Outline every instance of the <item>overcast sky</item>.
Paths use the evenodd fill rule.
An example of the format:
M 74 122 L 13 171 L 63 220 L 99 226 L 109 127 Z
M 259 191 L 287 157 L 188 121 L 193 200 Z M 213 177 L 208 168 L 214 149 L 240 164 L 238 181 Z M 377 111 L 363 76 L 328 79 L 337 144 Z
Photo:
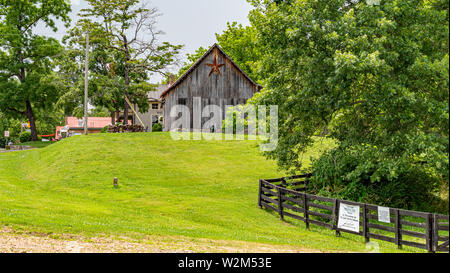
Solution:
M 167 41 L 174 44 L 184 44 L 183 56 L 187 53 L 193 53 L 198 47 L 202 46 L 207 48 L 216 42 L 215 33 L 221 33 L 226 27 L 226 23 L 236 21 L 244 25 L 248 25 L 249 23 L 247 16 L 252 7 L 246 0 L 150 0 L 148 5 L 158 7 L 162 15 L 159 19 L 158 28 L 166 33 L 160 39 L 163 41 Z M 71 0 L 72 4 L 72 11 L 71 15 L 72 21 L 73 26 L 78 19 L 77 15 L 80 9 L 88 7 L 87 2 L 83 0 Z M 64 35 L 66 30 L 63 25 L 59 23 L 58 32 L 56 33 L 39 26 L 39 33 L 61 39 Z M 159 81 L 161 77 L 154 77 L 151 81 Z

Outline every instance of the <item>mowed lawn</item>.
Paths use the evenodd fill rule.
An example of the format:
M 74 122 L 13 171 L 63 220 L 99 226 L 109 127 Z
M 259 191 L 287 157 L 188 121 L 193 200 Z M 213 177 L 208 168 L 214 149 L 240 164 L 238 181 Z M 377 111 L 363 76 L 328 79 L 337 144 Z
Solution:
M 74 137 L 41 149 L 19 152 L 0 154 L 0 226 L 29 231 L 59 234 L 80 234 L 84 236 L 98 236 L 105 235 L 139 237 L 147 235 L 176 236 L 292 245 L 322 251 L 371 251 L 365 246 L 363 238 L 346 234 L 337 238 L 332 231 L 313 226 L 310 231 L 306 230 L 303 223 L 296 221 L 281 222 L 275 213 L 262 210 L 257 206 L 258 182 L 260 178 L 275 178 L 285 175 L 277 169 L 276 162 L 267 160 L 260 154 L 257 141 L 173 141 L 168 133 L 138 133 L 134 134 L 102 134 Z M 311 150 L 310 155 L 317 155 L 331 143 L 319 142 Z M 395 245 L 379 242 L 381 252 L 397 252 Z M 120 188 L 113 188 L 113 177 L 119 178 Z M 407 248 L 403 251 L 418 251 Z
M 38 141 L 34 142 L 28 142 L 17 144 L 20 146 L 27 146 L 35 148 L 44 148 L 50 145 L 54 144 L 54 142 L 49 141 L 47 142 Z

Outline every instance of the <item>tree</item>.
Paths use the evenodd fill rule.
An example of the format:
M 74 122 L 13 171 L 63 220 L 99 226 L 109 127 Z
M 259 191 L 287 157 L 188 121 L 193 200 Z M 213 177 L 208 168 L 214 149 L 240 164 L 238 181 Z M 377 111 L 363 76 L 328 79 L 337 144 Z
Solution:
M 410 208 L 431 209 L 425 207 L 433 198 L 440 182 L 448 186 L 449 176 L 448 162 L 449 144 L 449 92 L 448 1 L 442 0 L 421 1 L 415 0 L 381 1 L 379 5 L 369 5 L 364 1 L 351 1 L 337 0 L 321 1 L 303 0 L 275 3 L 265 1 L 253 1 L 255 8 L 250 15 L 250 21 L 257 31 L 258 40 L 265 53 L 260 64 L 267 76 L 265 83 L 266 90 L 258 99 L 260 103 L 279 106 L 279 145 L 275 151 L 266 155 L 277 160 L 281 167 L 296 171 L 302 168 L 301 154 L 314 142 L 315 136 L 325 135 L 335 140 L 337 146 L 314 161 L 312 170 L 315 174 L 312 187 L 316 192 L 361 201 L 368 201 Z
M 59 82 L 62 89 L 67 90 L 58 103 L 59 107 L 64 109 L 65 114 L 80 117 L 84 116 L 84 72 L 86 36 L 87 29 L 90 31 L 89 65 L 89 104 L 107 110 L 111 113 L 113 125 L 115 122 L 114 116 L 123 106 L 125 102 L 123 94 L 125 89 L 123 74 L 123 68 L 121 56 L 108 47 L 109 43 L 105 39 L 103 30 L 98 24 L 87 21 L 79 21 L 68 33 L 63 39 L 66 49 L 65 53 L 58 65 L 59 69 Z M 142 74 L 132 74 L 134 77 L 128 92 L 132 102 L 138 105 L 140 110 L 146 111 L 149 108 L 147 95 L 148 91 L 152 89 L 154 85 L 146 84 L 147 76 Z
M 182 46 L 177 45 L 173 45 L 167 42 L 159 43 L 158 38 L 163 32 L 156 30 L 157 17 L 159 16 L 157 8 L 147 8 L 146 4 L 139 4 L 140 0 L 88 0 L 90 8 L 81 10 L 81 17 L 87 18 L 82 21 L 94 26 L 96 30 L 99 30 L 100 37 L 107 43 L 107 49 L 113 53 L 117 68 L 116 74 L 124 78 L 124 98 L 129 96 L 133 88 L 142 88 L 145 84 L 145 80 L 153 73 L 165 74 L 165 70 L 176 61 L 176 58 Z M 124 101 L 124 118 L 128 117 L 128 104 Z
M 38 140 L 36 125 L 35 109 L 49 109 L 57 100 L 60 93 L 53 85 L 51 80 L 54 67 L 53 61 L 61 53 L 62 48 L 57 40 L 52 38 L 36 35 L 33 31 L 36 25 L 41 23 L 56 32 L 55 19 L 61 20 L 66 23 L 70 23 L 67 15 L 71 9 L 67 1 L 63 0 L 38 0 L 34 1 L 12 0 L 0 0 L 0 106 L 3 112 L 18 117 L 26 117 L 30 123 L 33 142 Z
M 171 75 L 172 74 L 167 75 L 163 82 L 164 83 L 166 84 L 170 82 L 172 76 L 173 76 L 176 81 L 179 78 L 191 68 L 191 66 L 195 64 L 195 63 L 209 50 L 203 47 L 199 47 L 195 52 L 196 53 L 190 54 L 188 53 L 186 56 L 187 61 L 185 62 L 176 75 Z
M 1 112 L 0 113 L 0 145 L 5 144 L 4 134 L 5 130 L 10 132 L 10 138 L 13 138 L 18 137 L 21 127 L 21 123 L 19 120 L 11 118 L 7 115 L 6 115 Z M 0 147 L 3 148 L 5 147 Z

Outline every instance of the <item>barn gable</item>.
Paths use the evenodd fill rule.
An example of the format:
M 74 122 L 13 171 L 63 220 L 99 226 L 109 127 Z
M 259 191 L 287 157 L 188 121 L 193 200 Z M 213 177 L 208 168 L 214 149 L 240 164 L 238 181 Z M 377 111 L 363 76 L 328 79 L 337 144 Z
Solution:
M 173 106 L 181 104 L 186 106 L 190 109 L 192 115 L 194 106 L 194 98 L 201 98 L 201 108 L 210 105 L 215 105 L 220 106 L 222 113 L 222 120 L 226 112 L 226 106 L 233 106 L 246 103 L 248 99 L 252 98 L 255 93 L 259 91 L 262 87 L 257 84 L 237 66 L 227 54 L 215 43 L 194 65 L 161 95 L 164 101 L 165 129 L 167 131 L 171 129 L 171 125 L 175 118 L 170 118 L 170 112 Z M 193 128 L 193 117 L 191 117 L 191 128 L 196 130 L 202 128 Z M 222 125 L 217 123 L 217 128 Z
M 187 78 L 209 57 L 213 55 L 216 56 L 222 56 L 222 58 L 226 59 L 229 64 L 247 79 L 251 85 L 257 87 L 258 92 L 262 87 L 253 81 L 227 54 L 222 50 L 218 44 L 214 44 L 202 57 L 198 60 L 176 81 L 164 92 L 162 93 L 161 98 L 163 98 L 167 95 L 173 90 L 177 88 L 177 86 L 181 83 Z

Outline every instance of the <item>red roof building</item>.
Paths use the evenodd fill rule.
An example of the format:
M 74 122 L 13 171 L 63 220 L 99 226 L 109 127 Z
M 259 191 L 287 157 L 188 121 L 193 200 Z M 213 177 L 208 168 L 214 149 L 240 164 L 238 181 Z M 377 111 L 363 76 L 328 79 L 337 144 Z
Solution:
M 61 131 L 66 131 L 69 137 L 70 136 L 84 133 L 84 119 L 80 119 L 75 117 L 65 117 L 65 126 L 58 126 L 56 129 L 56 139 L 62 138 Z M 107 126 L 111 125 L 111 118 L 107 117 L 88 117 L 88 133 L 100 133 L 103 128 Z
M 109 117 L 89 117 L 88 120 L 88 128 L 98 128 L 102 129 L 106 126 L 111 125 L 111 118 Z M 84 119 L 79 119 L 75 117 L 66 117 L 65 121 L 65 125 L 69 126 L 71 128 L 84 128 Z

